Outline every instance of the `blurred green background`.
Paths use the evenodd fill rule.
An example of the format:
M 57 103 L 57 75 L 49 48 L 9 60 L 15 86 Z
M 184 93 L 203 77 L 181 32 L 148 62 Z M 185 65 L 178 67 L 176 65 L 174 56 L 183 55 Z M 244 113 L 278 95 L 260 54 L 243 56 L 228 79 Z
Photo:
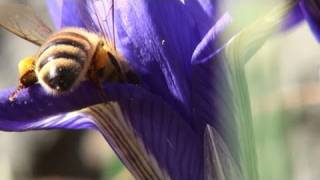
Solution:
M 265 180 L 269 179 L 284 180 L 308 180 L 319 179 L 320 175 L 318 170 L 320 154 L 319 147 L 320 112 L 319 105 L 320 86 L 319 81 L 320 64 L 319 60 L 320 54 L 319 47 L 306 24 L 303 23 L 285 33 L 277 35 L 270 40 L 265 45 L 253 58 L 246 67 L 247 74 L 253 113 L 253 121 L 258 157 L 258 168 L 261 179 Z

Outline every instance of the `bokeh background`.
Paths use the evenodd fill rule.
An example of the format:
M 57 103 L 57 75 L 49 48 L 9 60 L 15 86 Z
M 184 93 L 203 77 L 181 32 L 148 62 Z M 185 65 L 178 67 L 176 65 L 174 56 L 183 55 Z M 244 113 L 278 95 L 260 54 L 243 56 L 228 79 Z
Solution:
M 258 169 L 261 180 L 311 180 L 320 179 L 320 80 L 320 48 L 304 21 L 288 31 L 275 35 L 264 45 L 247 65 L 246 69 L 253 112 L 255 140 L 258 156 Z M 93 179 L 128 180 L 132 178 L 119 161 L 105 142 L 101 135 L 92 131 L 39 131 L 35 132 L 14 133 L 0 132 L 0 179 L 8 180 L 21 179 Z M 16 86 L 18 81 L 17 66 L 19 59 L 32 54 L 37 51 L 37 47 L 1 29 L 0 34 L 0 88 Z M 236 28 L 242 27 L 267 12 L 279 2 L 279 0 L 239 0 L 235 1 L 229 0 L 222 8 L 228 8 L 236 20 Z M 37 12 L 46 22 L 50 24 L 44 0 L 36 1 L 18 1 L 31 4 Z M 7 1 L 1 0 L 1 4 Z M 12 0 L 6 2 L 15 2 Z

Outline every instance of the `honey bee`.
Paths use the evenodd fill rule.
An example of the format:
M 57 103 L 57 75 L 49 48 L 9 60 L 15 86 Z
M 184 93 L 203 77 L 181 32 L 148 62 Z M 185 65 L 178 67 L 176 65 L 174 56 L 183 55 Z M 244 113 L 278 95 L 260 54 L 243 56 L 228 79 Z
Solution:
M 33 85 L 38 82 L 48 93 L 56 95 L 69 92 L 76 88 L 80 82 L 88 79 L 96 83 L 102 89 L 101 83 L 105 80 L 113 82 L 124 82 L 137 83 L 137 78 L 132 78 L 134 75 L 123 58 L 116 49 L 115 44 L 105 34 L 101 35 L 81 28 L 65 28 L 53 33 L 51 29 L 43 23 L 31 8 L 26 5 L 20 4 L 8 4 L 0 6 L 0 25 L 7 30 L 41 47 L 35 55 L 22 59 L 19 63 L 19 85 L 17 89 L 9 98 L 10 102 L 14 100 L 20 90 Z M 103 27 L 99 30 L 103 31 Z

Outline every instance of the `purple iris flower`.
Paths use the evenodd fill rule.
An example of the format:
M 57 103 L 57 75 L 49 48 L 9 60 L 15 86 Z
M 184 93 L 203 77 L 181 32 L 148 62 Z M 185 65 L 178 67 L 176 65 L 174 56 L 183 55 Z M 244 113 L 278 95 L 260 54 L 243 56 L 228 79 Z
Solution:
M 116 0 L 115 5 L 115 18 L 116 42 L 118 50 L 126 59 L 141 81 L 138 85 L 109 83 L 104 82 L 104 88 L 109 104 L 103 104 L 99 91 L 91 82 L 83 82 L 79 88 L 68 94 L 59 96 L 48 95 L 40 85 L 35 85 L 22 91 L 13 103 L 8 100 L 9 95 L 13 92 L 14 88 L 0 91 L 0 129 L 6 131 L 21 131 L 45 129 L 95 129 L 100 131 L 111 145 L 119 157 L 133 174 L 136 178 L 157 179 L 168 177 L 175 179 L 204 179 L 204 139 L 206 127 L 210 126 L 217 130 L 230 149 L 234 143 L 229 133 L 236 134 L 233 125 L 232 108 L 229 103 L 230 88 L 225 73 L 224 62 L 216 56 L 223 45 L 218 37 L 230 21 L 230 17 L 226 15 L 219 15 L 216 0 L 193 0 L 189 1 L 177 0 L 160 1 L 148 0 L 122 1 Z M 99 26 L 95 20 L 92 6 L 97 6 L 100 1 L 64 0 L 49 0 L 48 5 L 55 26 L 58 30 L 64 27 L 81 27 L 99 33 Z M 101 17 L 106 16 L 105 11 L 99 12 Z M 107 4 L 111 2 L 106 0 L 102 3 Z M 110 19 L 103 25 L 108 26 Z M 144 169 L 144 164 L 150 165 Z
M 308 23 L 311 29 L 318 41 L 320 41 L 320 1 L 318 0 L 299 0 L 299 2 L 293 10 L 286 23 L 290 28 L 290 26 L 296 24 L 302 20 L 305 19 Z

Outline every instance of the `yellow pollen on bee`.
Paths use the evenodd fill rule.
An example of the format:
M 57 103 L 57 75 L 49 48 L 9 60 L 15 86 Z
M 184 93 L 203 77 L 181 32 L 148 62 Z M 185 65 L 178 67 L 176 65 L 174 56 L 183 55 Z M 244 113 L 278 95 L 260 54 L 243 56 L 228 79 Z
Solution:
M 21 60 L 18 65 L 19 72 L 19 76 L 21 77 L 25 75 L 27 73 L 31 71 L 33 71 L 35 66 L 34 65 L 35 58 L 34 56 L 30 56 L 28 57 L 27 57 Z
M 18 65 L 19 73 L 19 77 L 21 85 L 27 87 L 33 84 L 37 81 L 37 78 L 34 70 L 35 66 L 35 60 L 36 60 L 34 56 L 30 56 L 21 60 Z

